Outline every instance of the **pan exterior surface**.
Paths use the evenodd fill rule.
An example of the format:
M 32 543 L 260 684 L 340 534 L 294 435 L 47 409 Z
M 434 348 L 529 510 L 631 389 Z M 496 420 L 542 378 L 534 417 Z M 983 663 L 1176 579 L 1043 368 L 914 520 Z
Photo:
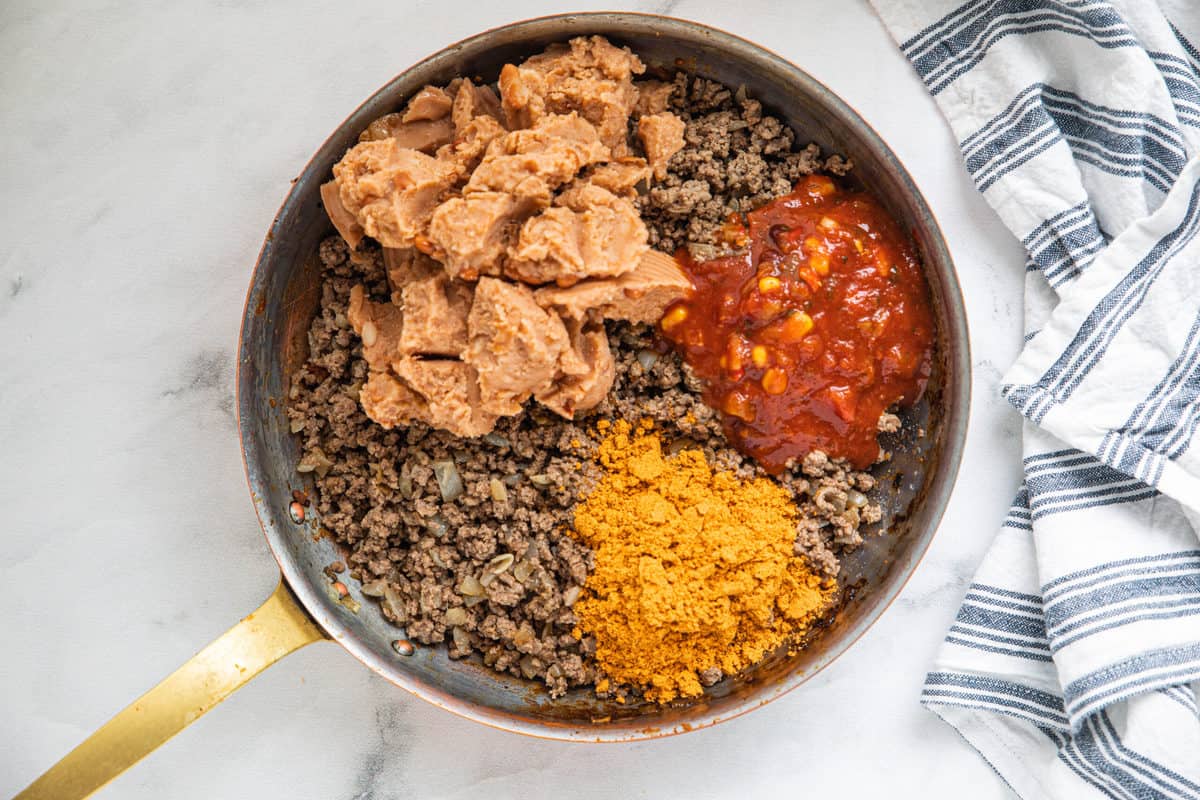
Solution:
M 250 491 L 266 537 L 290 588 L 326 634 L 387 680 L 449 711 L 496 727 L 542 737 L 590 741 L 627 741 L 693 730 L 745 713 L 800 685 L 852 645 L 895 598 L 928 547 L 949 498 L 964 444 L 969 401 L 970 369 L 965 315 L 953 264 L 935 220 L 910 177 L 881 139 L 850 107 L 797 67 L 743 39 L 693 23 L 649 15 L 600 13 L 547 17 L 503 27 L 457 43 L 400 74 L 359 107 L 319 149 L 295 182 L 267 236 L 249 290 L 240 338 L 238 380 L 240 432 Z M 331 168 L 372 119 L 396 110 L 422 86 L 466 74 L 494 80 L 501 66 L 541 51 L 547 44 L 596 33 L 635 50 L 652 69 L 685 69 L 732 86 L 741 85 L 797 130 L 800 142 L 811 141 L 854 160 L 853 180 L 879 198 L 913 236 L 926 268 L 937 327 L 935 370 L 924 400 L 904 414 L 904 438 L 890 461 L 876 470 L 883 494 L 885 536 L 872 536 L 844 562 L 840 580 L 849 591 L 837 618 L 803 652 L 774 654 L 745 675 L 723 681 L 695 701 L 676 706 L 624 705 L 597 699 L 585 688 L 553 701 L 531 683 L 498 674 L 470 660 L 450 661 L 444 648 L 418 648 L 411 657 L 398 656 L 391 643 L 403 634 L 367 603 L 357 615 L 330 597 L 322 568 L 341 556 L 329 538 L 319 536 L 319 518 L 295 524 L 288 513 L 292 490 L 306 488 L 295 468 L 300 452 L 285 415 L 289 376 L 307 357 L 306 333 L 320 294 L 318 243 L 332 232 L 319 198 L 319 186 L 330 177 Z M 351 593 L 358 597 L 358 584 L 346 577 Z

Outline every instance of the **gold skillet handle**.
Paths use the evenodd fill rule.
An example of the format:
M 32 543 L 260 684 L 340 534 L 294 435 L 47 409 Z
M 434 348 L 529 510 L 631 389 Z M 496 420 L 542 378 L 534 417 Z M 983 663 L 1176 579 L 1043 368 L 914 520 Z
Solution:
M 119 713 L 19 794 L 14 800 L 77 800 L 91 795 L 278 660 L 304 646 L 325 637 L 282 581 L 263 605 L 194 656 L 179 669 Z

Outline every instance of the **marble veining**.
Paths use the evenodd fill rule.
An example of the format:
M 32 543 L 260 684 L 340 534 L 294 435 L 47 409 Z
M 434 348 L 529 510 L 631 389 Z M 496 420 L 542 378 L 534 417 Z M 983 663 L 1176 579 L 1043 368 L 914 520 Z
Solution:
M 375 723 L 376 743 L 360 760 L 360 766 L 353 780 L 354 788 L 349 800 L 381 800 L 402 795 L 404 776 L 388 770 L 389 765 L 402 765 L 406 763 L 405 756 L 410 749 L 406 737 L 416 734 L 404 721 L 404 706 L 397 704 L 386 704 L 375 709 Z
M 206 396 L 217 409 L 231 424 L 235 423 L 234 406 L 234 392 L 231 367 L 234 357 L 231 352 L 223 350 L 204 350 L 188 358 L 184 365 L 180 381 L 161 391 L 160 396 L 164 398 L 177 398 L 200 394 Z
M 0 494 L 5 510 L 0 582 L 5 588 L 4 656 L 0 673 L 0 796 L 10 796 L 114 713 L 263 601 L 279 578 L 246 493 L 233 413 L 234 352 L 246 281 L 274 212 L 312 151 L 359 102 L 401 69 L 447 43 L 515 19 L 608 5 L 583 1 L 566 7 L 541 0 L 459 6 L 427 0 L 162 4 L 14 0 L 0 5 L 0 141 L 0 195 Z M 975 367 L 971 425 L 959 482 L 937 539 L 898 601 L 846 655 L 787 698 L 714 729 L 660 741 L 597 747 L 521 738 L 458 719 L 385 683 L 332 643 L 315 644 L 279 663 L 99 795 L 132 800 L 282 797 L 357 800 L 410 798 L 733 798 L 766 796 L 1011 797 L 1004 785 L 957 735 L 916 703 L 922 678 L 1018 483 L 1018 417 L 998 396 L 1000 377 L 1019 349 L 1023 253 L 971 187 L 947 126 L 864 2 L 647 0 L 623 8 L 694 18 L 754 40 L 802 65 L 861 112 L 905 161 L 939 219 L 957 263 L 968 307 Z

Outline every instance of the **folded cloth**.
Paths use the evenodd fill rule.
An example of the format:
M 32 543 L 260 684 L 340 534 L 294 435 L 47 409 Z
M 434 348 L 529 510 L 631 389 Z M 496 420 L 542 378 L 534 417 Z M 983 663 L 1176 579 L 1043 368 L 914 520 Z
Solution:
M 959 730 L 1022 798 L 1200 798 L 1200 538 L 1200 448 L 1195 447 L 1200 410 L 1200 55 L 1200 2 L 1143 0 L 872 0 L 878 13 L 935 98 L 960 144 L 966 167 L 986 199 L 1026 248 L 1026 347 L 1004 378 L 1002 393 L 1023 416 L 1023 484 L 969 590 L 926 681 L 922 702 Z

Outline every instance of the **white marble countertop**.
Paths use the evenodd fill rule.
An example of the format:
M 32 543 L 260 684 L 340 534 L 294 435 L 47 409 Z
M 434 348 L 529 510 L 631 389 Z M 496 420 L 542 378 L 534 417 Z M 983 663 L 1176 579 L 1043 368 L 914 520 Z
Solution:
M 247 496 L 232 412 L 234 349 L 245 289 L 262 237 L 293 178 L 319 143 L 360 101 L 402 68 L 456 39 L 507 21 L 570 9 L 536 0 L 472 5 L 419 0 L 356 2 L 71 3 L 24 0 L 0 6 L 0 199 L 0 494 L 5 510 L 0 581 L 5 593 L 0 692 L 0 795 L 9 797 L 121 708 L 264 600 L 278 577 Z M 858 109 L 906 163 L 938 216 L 957 261 L 971 321 L 975 371 L 971 430 L 956 492 L 932 549 L 898 601 L 850 652 L 798 691 L 747 717 L 687 736 L 621 746 L 574 745 L 520 738 L 455 718 L 382 681 L 333 644 L 313 645 L 274 667 L 103 791 L 102 798 L 322 798 L 360 800 L 417 797 L 619 798 L 800 796 L 998 798 L 1012 795 L 955 732 L 917 704 L 922 679 L 975 566 L 1001 520 L 1018 480 L 1018 417 L 996 395 L 1000 371 L 1015 357 L 1019 340 L 1022 253 L 972 188 L 937 109 L 863 1 L 669 0 L 629 5 L 711 23 L 768 46 L 803 66 Z

